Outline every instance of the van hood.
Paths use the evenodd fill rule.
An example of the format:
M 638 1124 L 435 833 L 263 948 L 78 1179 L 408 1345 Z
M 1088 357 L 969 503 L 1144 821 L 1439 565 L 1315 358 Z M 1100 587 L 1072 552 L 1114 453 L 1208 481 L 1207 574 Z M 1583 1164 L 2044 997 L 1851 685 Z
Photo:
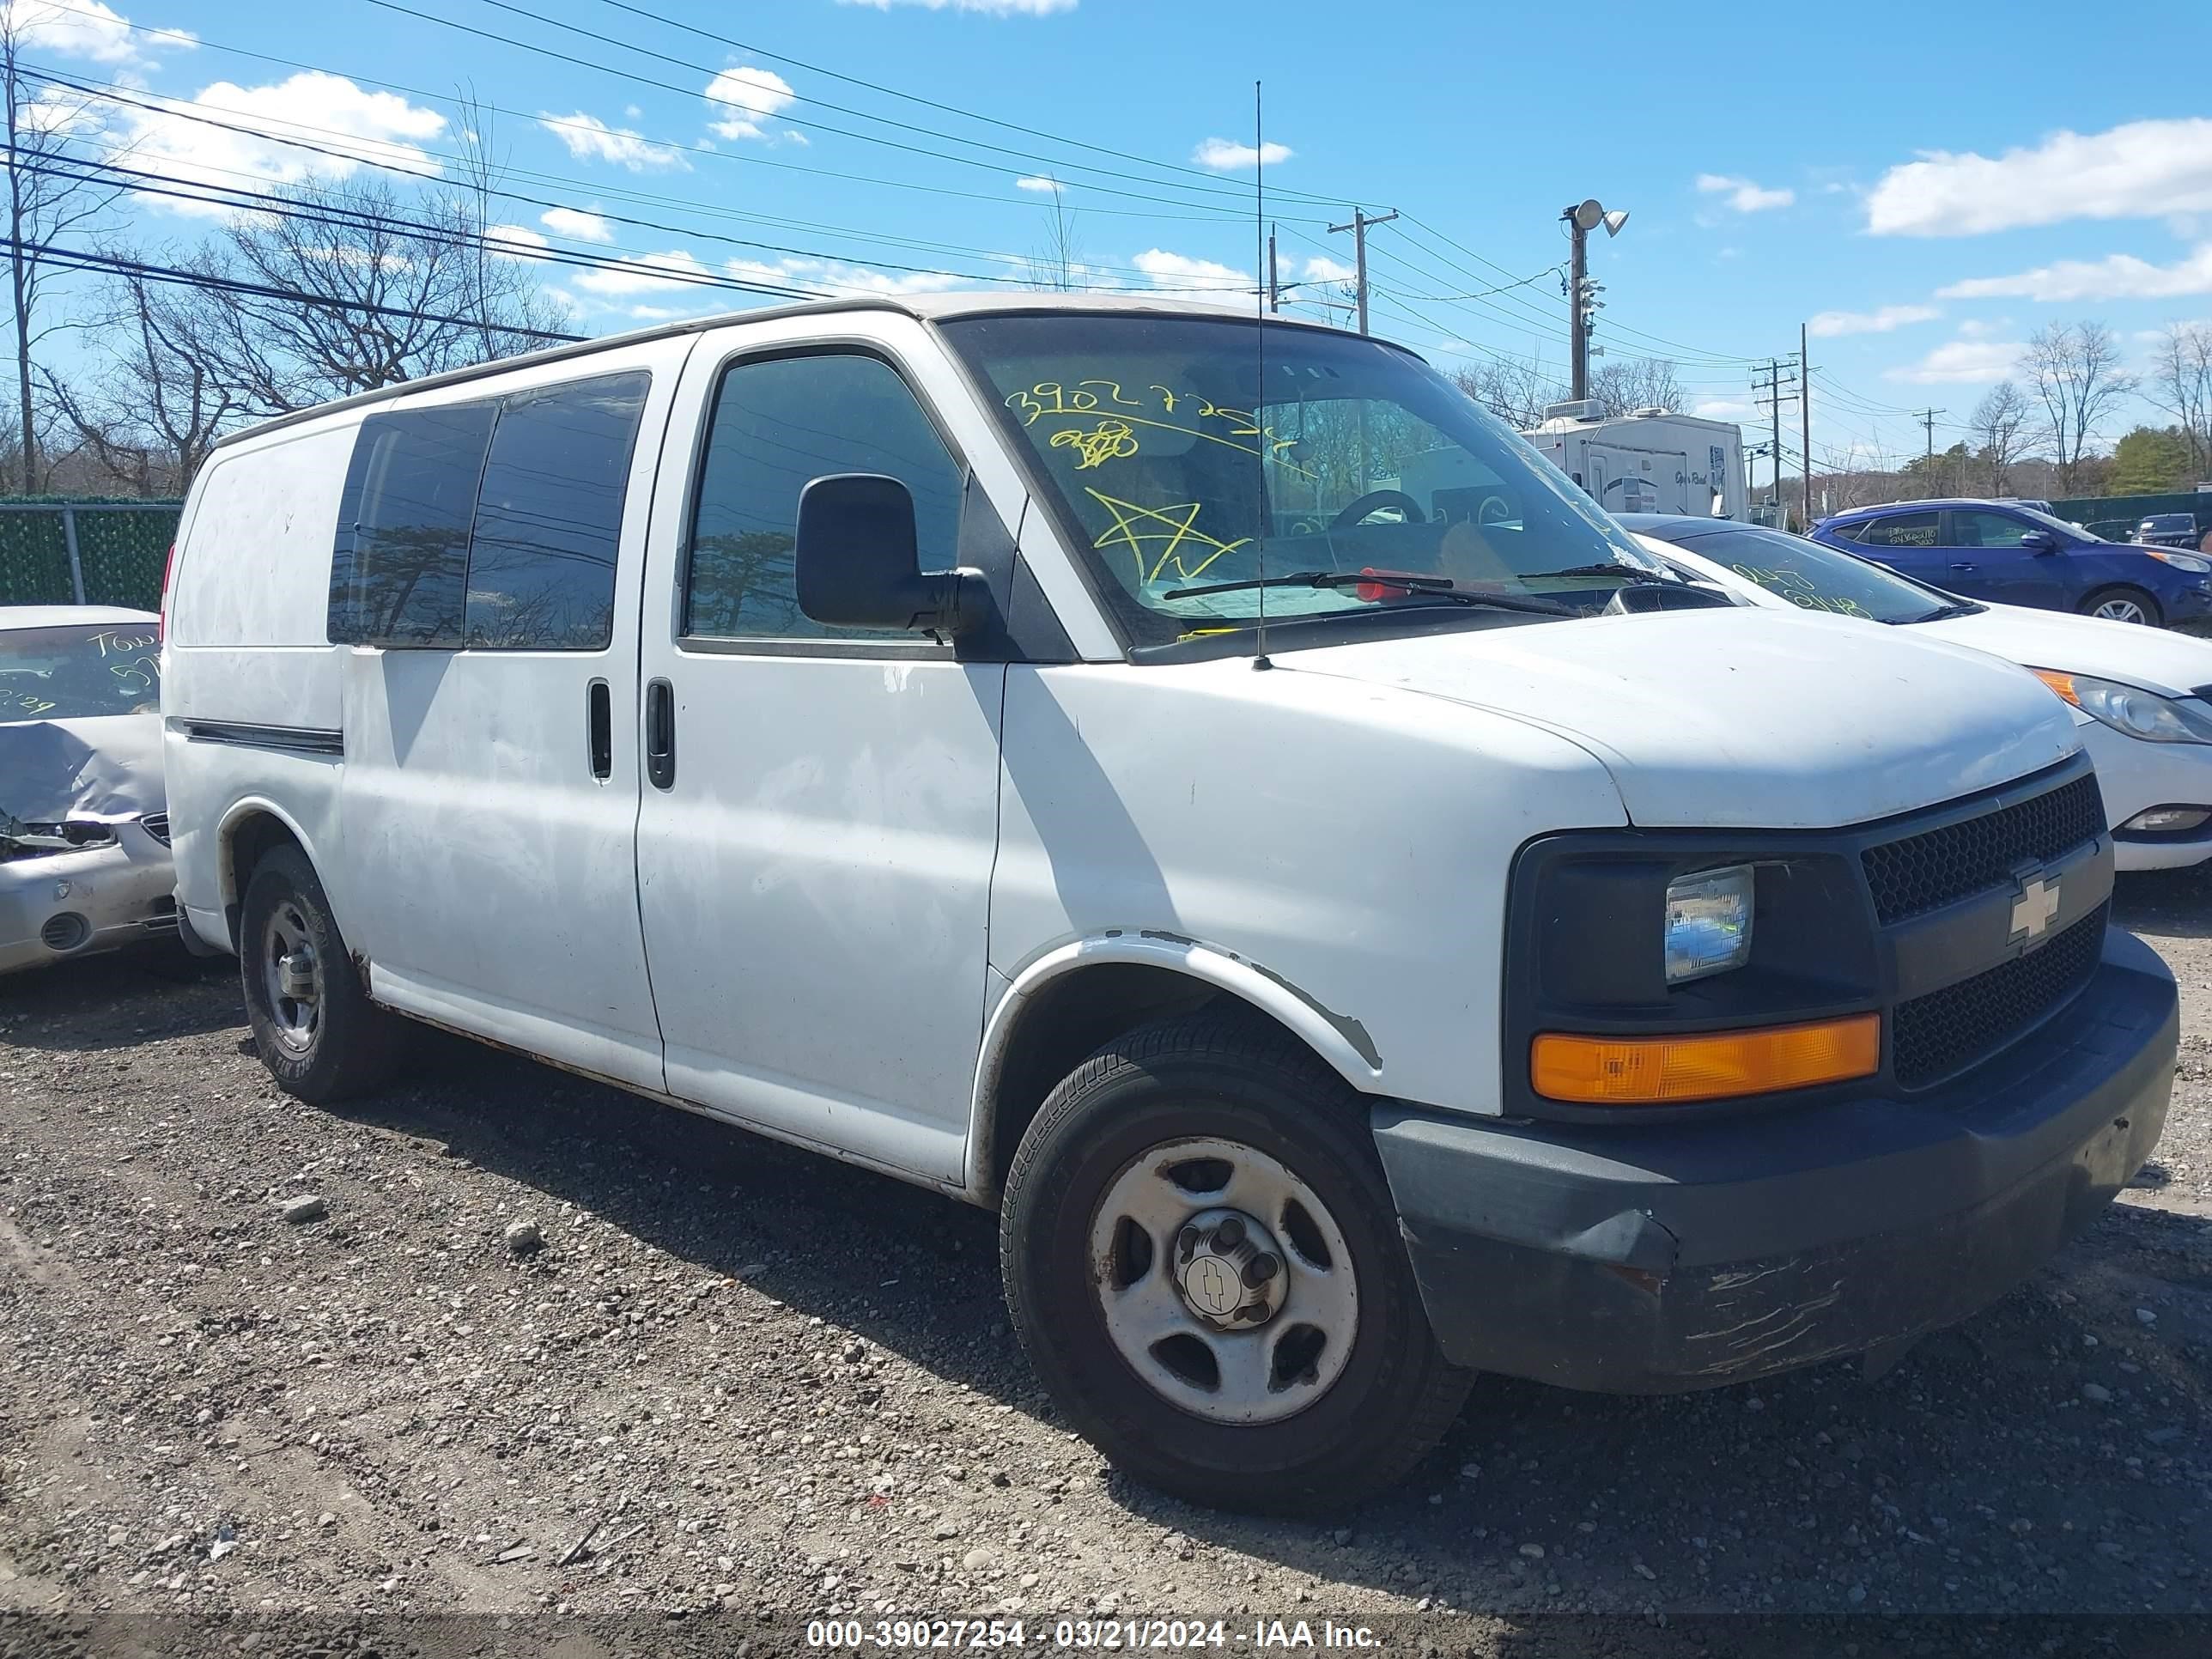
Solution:
M 1510 717 L 1573 741 L 1607 768 L 1632 823 L 1649 827 L 1826 829 L 1878 820 L 2000 785 L 2063 760 L 2078 749 L 2070 709 L 2021 667 L 1905 629 L 1840 629 L 1820 619 L 1741 608 L 1588 618 L 1284 653 L 1277 666 L 1402 689 Z

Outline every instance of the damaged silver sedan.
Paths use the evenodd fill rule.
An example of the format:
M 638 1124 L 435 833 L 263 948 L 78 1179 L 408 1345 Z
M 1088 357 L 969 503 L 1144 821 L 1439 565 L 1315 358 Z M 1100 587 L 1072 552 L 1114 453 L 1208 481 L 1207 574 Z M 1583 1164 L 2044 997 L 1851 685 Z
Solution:
M 0 974 L 143 942 L 175 940 L 177 922 L 161 763 L 158 617 L 147 612 L 103 606 L 0 607 Z

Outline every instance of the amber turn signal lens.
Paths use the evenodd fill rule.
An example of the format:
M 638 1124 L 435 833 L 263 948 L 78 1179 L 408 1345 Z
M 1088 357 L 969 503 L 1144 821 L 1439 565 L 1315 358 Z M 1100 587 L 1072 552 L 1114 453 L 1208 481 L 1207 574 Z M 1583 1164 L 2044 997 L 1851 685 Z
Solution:
M 2057 671 L 2040 669 L 2031 669 L 2032 672 L 2049 689 L 2068 703 L 2076 707 L 2080 707 L 2080 699 L 2075 689 L 2072 675 Z
M 1879 1068 L 1880 1016 L 1869 1013 L 1842 1019 L 1674 1037 L 1606 1037 L 1546 1032 L 1534 1037 L 1531 1052 L 1532 1082 L 1539 1096 L 1562 1102 L 1605 1105 L 1665 1104 L 1712 1100 L 1784 1091 L 1870 1075 Z

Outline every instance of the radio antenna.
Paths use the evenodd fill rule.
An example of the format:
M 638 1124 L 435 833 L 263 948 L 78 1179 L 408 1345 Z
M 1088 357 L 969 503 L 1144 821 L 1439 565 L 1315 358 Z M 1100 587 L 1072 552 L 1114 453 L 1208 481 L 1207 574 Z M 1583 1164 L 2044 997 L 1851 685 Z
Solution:
M 1267 283 L 1264 275 L 1255 276 L 1255 379 L 1251 423 L 1255 429 L 1255 447 L 1260 460 L 1255 503 L 1258 611 L 1254 669 L 1259 671 L 1273 667 L 1267 653 L 1267 595 L 1265 561 L 1267 480 L 1266 471 L 1268 447 L 1261 411 L 1265 386 L 1264 376 Z M 1261 81 L 1255 82 L 1255 273 L 1266 270 L 1266 228 L 1264 207 L 1264 146 Z

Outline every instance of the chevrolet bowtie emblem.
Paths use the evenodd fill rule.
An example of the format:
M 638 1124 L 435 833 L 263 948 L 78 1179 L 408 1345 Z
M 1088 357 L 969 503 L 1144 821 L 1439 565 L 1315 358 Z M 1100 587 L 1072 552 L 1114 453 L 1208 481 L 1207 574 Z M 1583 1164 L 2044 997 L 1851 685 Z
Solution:
M 2058 915 L 2060 906 L 2060 883 L 2058 878 L 2037 876 L 2025 880 L 2010 911 L 2010 941 L 2033 940 L 2041 936 Z

